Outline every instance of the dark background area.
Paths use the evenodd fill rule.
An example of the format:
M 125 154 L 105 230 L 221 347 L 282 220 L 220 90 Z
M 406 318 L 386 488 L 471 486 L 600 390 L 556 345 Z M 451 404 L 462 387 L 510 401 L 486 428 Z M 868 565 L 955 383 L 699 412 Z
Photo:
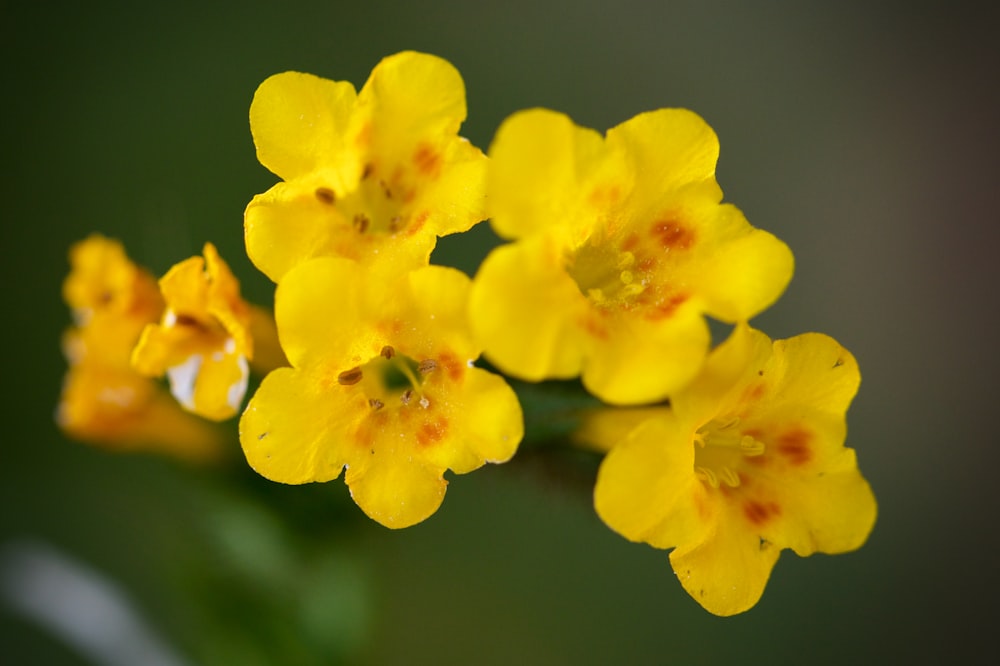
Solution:
M 117 583 L 163 639 L 192 663 L 311 663 L 308 645 L 362 664 L 881 663 L 940 658 L 966 664 L 995 652 L 990 604 L 998 596 L 997 435 L 991 420 L 997 397 L 998 81 L 997 15 L 980 3 L 678 2 L 271 2 L 251 0 L 238 3 L 0 3 L 2 181 L 3 431 L 0 459 L 0 546 L 28 541 L 45 544 Z M 721 137 L 719 182 L 752 223 L 785 239 L 797 257 L 796 275 L 784 297 L 754 323 L 776 338 L 813 330 L 832 334 L 858 357 L 864 382 L 849 415 L 849 440 L 879 500 L 880 518 L 866 547 L 850 555 L 801 559 L 785 552 L 758 607 L 733 619 L 714 618 L 687 597 L 671 572 L 666 553 L 625 542 L 594 517 L 585 487 L 530 460 L 454 478 L 440 513 L 415 528 L 396 533 L 357 518 L 341 481 L 311 488 L 272 488 L 239 468 L 218 477 L 150 456 L 117 456 L 64 439 L 52 422 L 64 365 L 58 342 L 69 317 L 60 295 L 69 244 L 95 231 L 122 239 L 132 257 L 158 274 L 213 240 L 255 301 L 268 303 L 272 287 L 242 254 L 242 210 L 276 179 L 256 162 L 246 116 L 255 87 L 268 75 L 292 68 L 361 85 L 379 58 L 408 48 L 449 58 L 465 77 L 470 112 L 462 133 L 485 150 L 502 118 L 521 108 L 546 105 L 602 131 L 644 110 L 679 105 L 699 112 Z M 0 606 L 0 661 L 21 664 L 89 664 L 55 636 Z M 469 241 L 448 241 L 436 259 L 474 269 L 490 236 L 480 230 Z

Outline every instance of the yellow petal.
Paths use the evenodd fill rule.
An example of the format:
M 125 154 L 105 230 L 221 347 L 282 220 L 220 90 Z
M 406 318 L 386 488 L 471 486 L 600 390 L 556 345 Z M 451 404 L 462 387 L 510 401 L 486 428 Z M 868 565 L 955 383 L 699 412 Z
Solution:
M 290 484 L 327 481 L 336 478 L 350 458 L 342 434 L 349 430 L 356 419 L 356 404 L 338 399 L 345 392 L 334 382 L 324 382 L 322 376 L 288 368 L 280 368 L 266 376 L 250 401 L 240 420 L 239 428 L 241 444 L 248 463 L 257 472 L 270 480 Z
M 659 322 L 651 322 L 645 319 L 620 316 L 611 318 L 606 329 L 596 342 L 582 373 L 582 380 L 588 391 L 610 404 L 636 404 L 656 402 L 665 398 L 688 383 L 699 370 L 708 351 L 710 336 L 707 324 L 697 309 L 683 306 L 671 317 Z
M 444 417 L 452 436 L 424 449 L 424 458 L 440 468 L 446 467 L 462 475 L 486 464 L 507 462 L 514 454 L 523 436 L 523 417 L 516 394 L 501 377 L 479 368 L 467 368 L 447 385 L 447 392 L 440 416 Z
M 746 611 L 758 602 L 780 553 L 780 547 L 760 540 L 754 533 L 741 527 L 739 516 L 730 515 L 718 521 L 718 528 L 704 540 L 687 543 L 671 552 L 670 559 L 674 571 L 686 591 L 707 610 L 715 615 L 728 616 Z M 728 509 L 730 514 L 736 509 Z
M 699 293 L 704 300 L 706 313 L 725 321 L 734 322 L 749 319 L 771 305 L 783 292 L 792 277 L 794 262 L 792 254 L 787 245 L 768 232 L 751 227 L 740 211 L 727 203 L 705 214 L 711 216 L 711 232 L 707 246 L 699 248 L 700 257 L 683 275 L 698 279 Z
M 373 450 L 371 463 L 359 472 L 353 467 L 349 469 L 346 478 L 353 499 L 368 516 L 385 526 L 395 529 L 409 527 L 424 520 L 435 512 L 443 501 L 447 483 L 443 478 L 443 470 L 409 457 L 406 453 L 386 446 L 379 446 Z
M 338 256 L 353 259 L 366 264 L 377 263 L 401 273 L 427 263 L 436 241 L 434 233 L 393 234 L 379 233 L 363 233 L 335 206 L 325 203 L 316 193 L 326 186 L 322 173 L 287 183 L 279 183 L 266 192 L 254 197 L 245 211 L 245 239 L 248 255 L 255 266 L 275 282 L 279 282 L 288 271 L 299 263 L 315 257 Z
M 490 360 L 507 373 L 531 381 L 547 378 L 567 378 L 579 373 L 583 359 L 588 353 L 590 338 L 580 332 L 581 322 L 585 322 L 588 309 L 587 301 L 561 267 L 560 246 L 546 237 L 538 237 L 494 249 L 482 264 L 475 278 L 470 301 L 470 314 L 473 328 Z
M 608 131 L 606 140 L 610 148 L 622 152 L 635 178 L 635 197 L 646 200 L 657 200 L 666 193 L 700 181 L 714 181 L 719 151 L 719 143 L 714 131 L 697 114 L 685 109 L 660 109 L 640 114 Z
M 507 238 L 518 238 L 538 232 L 564 228 L 567 239 L 576 239 L 593 224 L 600 211 L 582 194 L 611 174 L 607 151 L 602 138 L 597 132 L 576 126 L 571 119 L 563 114 L 543 109 L 534 109 L 515 113 L 502 123 L 489 150 L 492 163 L 488 188 L 492 224 L 498 235 Z
M 417 143 L 422 140 L 436 144 L 438 137 L 455 135 L 466 116 L 465 87 L 459 72 L 447 61 L 436 56 L 406 50 L 385 58 L 376 66 L 358 96 L 358 105 L 362 110 L 362 114 L 371 124 L 370 149 L 373 154 L 387 157 L 390 163 L 408 163 Z
M 257 89 L 250 108 L 250 123 L 259 162 L 283 179 L 289 180 L 306 174 L 322 166 L 329 167 L 349 151 L 345 134 L 356 102 L 355 88 L 349 83 L 329 81 L 309 74 L 294 72 L 286 72 L 269 77 Z
M 710 530 L 713 507 L 704 496 L 704 490 L 694 474 L 694 450 L 691 441 L 692 427 L 667 413 L 648 420 L 636 428 L 621 442 L 612 448 L 600 465 L 594 493 L 595 509 L 604 522 L 615 531 L 632 541 L 643 541 L 660 548 L 669 548 L 699 540 Z

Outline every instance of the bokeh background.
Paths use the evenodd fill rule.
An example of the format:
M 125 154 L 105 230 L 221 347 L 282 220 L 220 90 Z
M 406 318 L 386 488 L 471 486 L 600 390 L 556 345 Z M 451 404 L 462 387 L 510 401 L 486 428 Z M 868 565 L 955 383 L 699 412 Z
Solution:
M 982 3 L 542 1 L 397 3 L 384 1 L 243 2 L 0 3 L 2 180 L 3 423 L 0 459 L 0 565 L 29 548 L 59 555 L 113 583 L 179 664 L 525 664 L 902 663 L 919 657 L 968 664 L 994 653 L 998 534 L 997 338 L 998 82 L 997 14 Z M 687 597 L 670 571 L 666 553 L 626 542 L 602 525 L 590 509 L 585 467 L 532 458 L 453 479 L 442 511 L 418 527 L 395 533 L 358 518 L 341 481 L 303 489 L 269 485 L 246 470 L 200 471 L 154 456 L 117 456 L 62 438 L 52 420 L 64 366 L 58 339 L 69 318 L 60 296 L 68 245 L 95 230 L 124 240 L 132 257 L 159 274 L 212 239 L 256 300 L 268 303 L 272 288 L 242 254 L 242 211 L 251 197 L 276 181 L 255 159 L 246 116 L 255 86 L 270 74 L 293 68 L 361 85 L 380 58 L 406 48 L 448 57 L 465 77 L 470 114 L 462 133 L 485 149 L 502 118 L 523 107 L 549 106 L 601 131 L 645 110 L 678 105 L 699 112 L 721 136 L 720 184 L 753 223 L 785 239 L 797 256 L 797 274 L 783 299 L 754 323 L 777 338 L 815 329 L 833 335 L 859 357 L 864 383 L 849 415 L 850 441 L 880 501 L 880 519 L 866 547 L 850 555 L 801 559 L 785 552 L 758 607 L 736 618 L 713 618 Z M 95 663 L 66 640 L 0 602 L 0 662 L 57 665 Z M 435 259 L 474 269 L 491 237 L 481 230 L 470 239 L 446 243 Z

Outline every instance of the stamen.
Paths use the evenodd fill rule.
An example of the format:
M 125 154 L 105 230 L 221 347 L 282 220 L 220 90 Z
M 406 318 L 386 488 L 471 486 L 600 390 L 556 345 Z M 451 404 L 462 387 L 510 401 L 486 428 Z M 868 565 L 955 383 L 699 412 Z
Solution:
M 380 400 L 375 398 L 369 400 L 369 404 L 376 412 L 384 407 L 384 403 Z
M 724 467 L 719 471 L 719 476 L 723 482 L 724 482 L 729 486 L 734 488 L 739 486 L 741 482 L 739 476 L 733 470 L 728 467 Z
M 643 285 L 639 283 L 632 282 L 625 285 L 622 289 L 622 293 L 628 296 L 634 296 L 641 293 L 646 289 Z
M 714 488 L 719 488 L 719 480 L 715 473 L 712 470 L 705 467 L 697 466 L 695 470 L 696 475 L 703 481 L 707 483 Z
M 425 359 L 420 362 L 418 366 L 418 370 L 421 374 L 425 375 L 430 373 L 437 369 L 437 362 L 433 359 Z
M 633 253 L 625 251 L 620 254 L 616 265 L 619 270 L 627 268 L 631 266 L 635 263 L 635 257 Z
M 365 233 L 370 225 L 370 221 L 368 217 L 363 214 L 359 213 L 354 216 L 353 221 L 353 226 L 357 229 L 359 233 Z
M 622 271 L 620 275 L 620 279 L 623 283 L 627 285 L 633 282 L 634 277 L 632 271 Z
M 334 204 L 336 199 L 335 193 L 331 188 L 321 187 L 315 190 L 315 195 L 318 200 L 325 204 L 330 205 Z
M 400 400 L 403 405 L 408 405 L 412 398 L 413 392 L 411 389 L 407 389 L 400 395 Z
M 392 217 L 389 222 L 389 231 L 394 233 L 398 231 L 401 227 L 402 217 L 397 215 Z
M 359 367 L 355 367 L 351 369 L 343 372 L 338 375 L 338 383 L 347 386 L 356 384 L 362 380 L 363 376 L 362 369 Z
M 741 452 L 748 457 L 754 457 L 764 454 L 766 448 L 764 443 L 749 435 L 744 435 L 741 439 L 739 444 Z
M 391 200 L 393 197 L 390 189 L 388 185 L 384 180 L 380 180 L 379 183 L 383 191 L 385 197 Z
M 430 406 L 430 401 L 424 396 L 422 396 L 419 401 L 420 406 L 424 409 L 426 409 Z
M 391 359 L 395 355 L 395 351 L 392 346 L 386 345 L 380 350 L 380 355 L 386 359 Z
M 364 168 L 361 176 L 361 180 L 365 180 L 370 177 L 374 170 L 374 165 L 370 163 L 367 163 Z

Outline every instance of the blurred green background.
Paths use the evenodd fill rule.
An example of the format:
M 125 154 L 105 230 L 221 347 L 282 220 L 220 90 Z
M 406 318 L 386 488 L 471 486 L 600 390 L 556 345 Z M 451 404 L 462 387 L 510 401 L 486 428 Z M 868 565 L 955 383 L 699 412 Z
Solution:
M 988 416 L 996 409 L 998 141 L 997 15 L 976 3 L 864 2 L 410 2 L 245 2 L 235 3 L 0 3 L 2 58 L 2 283 L 8 323 L 2 327 L 4 428 L 0 472 L 0 546 L 40 543 L 115 582 L 169 648 L 190 664 L 524 664 L 901 663 L 918 658 L 964 664 L 995 651 L 990 611 L 998 586 L 997 437 Z M 516 109 L 546 105 L 601 131 L 645 110 L 668 106 L 691 107 L 721 136 L 720 184 L 753 223 L 782 237 L 796 253 L 797 274 L 783 299 L 755 323 L 776 338 L 816 329 L 834 336 L 859 358 L 864 382 L 850 413 L 850 440 L 880 502 L 880 519 L 867 546 L 851 555 L 802 559 L 785 552 L 758 607 L 733 619 L 713 618 L 687 597 L 671 572 L 666 553 L 623 541 L 592 515 L 585 476 L 531 458 L 453 479 L 443 508 L 428 522 L 398 533 L 359 518 L 341 481 L 308 488 L 276 487 L 239 468 L 218 476 L 149 456 L 116 456 L 63 439 L 52 422 L 64 366 L 58 338 L 70 319 L 60 297 L 68 245 L 95 230 L 123 240 L 133 258 L 159 274 L 212 239 L 243 281 L 245 294 L 267 303 L 272 289 L 242 254 L 242 211 L 251 197 L 276 181 L 255 159 L 246 116 L 254 88 L 268 75 L 293 68 L 361 85 L 380 58 L 407 48 L 449 58 L 465 77 L 470 114 L 462 133 L 485 149 L 501 120 Z M 92 664 L 41 627 L 0 604 L 0 661 L 19 664 Z M 448 242 L 437 259 L 474 268 L 482 253 L 476 243 Z

